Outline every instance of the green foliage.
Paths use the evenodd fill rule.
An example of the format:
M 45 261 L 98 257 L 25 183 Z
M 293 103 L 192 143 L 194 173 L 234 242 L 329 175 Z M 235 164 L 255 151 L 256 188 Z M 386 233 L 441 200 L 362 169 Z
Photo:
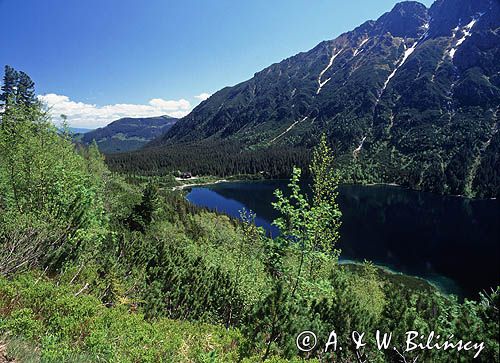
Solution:
M 25 72 L 21 71 L 18 74 L 18 78 L 16 90 L 16 103 L 29 107 L 37 103 L 34 87 L 34 83 L 28 75 Z
M 341 213 L 336 201 L 339 179 L 333 168 L 333 157 L 326 141 L 327 137 L 323 136 L 321 142 L 314 150 L 310 169 L 312 177 L 312 183 L 311 187 L 313 195 L 311 202 L 307 195 L 302 192 L 299 184 L 301 173 L 300 168 L 294 168 L 289 186 L 291 193 L 290 197 L 286 198 L 280 190 L 274 191 L 278 201 L 273 204 L 274 208 L 280 212 L 281 216 L 273 222 L 281 230 L 281 236 L 276 239 L 282 249 L 288 249 L 295 250 L 299 256 L 298 268 L 292 293 L 293 296 L 303 278 L 302 274 L 304 266 L 308 267 L 310 280 L 315 281 L 318 270 L 328 261 L 333 265 L 340 252 L 334 249 L 339 237 L 339 233 Z
M 74 152 L 71 142 L 60 135 L 36 109 L 21 112 L 13 109 L 3 117 L 0 133 L 0 167 L 2 199 L 2 208 L 0 241 L 6 248 L 10 243 L 17 258 L 25 258 L 28 266 L 48 264 L 56 268 L 60 267 L 64 261 L 76 258 L 78 254 L 91 251 L 102 239 L 106 222 L 100 194 L 101 182 L 97 176 L 90 171 L 86 160 Z M 23 260 L 4 261 L 4 272 L 13 272 Z M 19 241 L 31 238 L 38 242 L 28 246 L 24 243 L 20 245 L 12 245 L 14 237 Z
M 32 339 L 40 335 L 43 331 L 43 327 L 40 321 L 36 320 L 35 314 L 31 309 L 27 308 L 22 308 L 11 313 L 8 320 L 2 321 L 0 326 L 0 330 L 7 331 L 11 334 L 17 336 L 24 335 L 28 339 Z
M 272 147 L 265 149 L 257 148 L 246 149 L 240 142 L 215 142 L 205 141 L 201 143 L 185 143 L 173 146 L 166 145 L 159 148 L 145 148 L 135 152 L 107 155 L 106 162 L 111 170 L 122 173 L 154 176 L 159 175 L 168 175 L 178 170 L 189 171 L 196 175 L 215 175 L 221 177 L 227 177 L 244 174 L 278 178 L 288 178 L 294 165 L 307 166 L 310 159 L 310 153 L 307 149 L 301 148 L 292 149 L 287 147 L 279 146 Z
M 242 298 L 238 296 L 235 281 L 219 267 L 207 266 L 201 257 L 192 257 L 186 252 L 179 248 L 165 244 L 158 251 L 157 255 L 148 263 L 145 294 L 145 312 L 151 317 L 163 315 L 178 319 L 201 320 L 222 324 L 229 325 L 231 321 L 239 321 L 243 312 L 243 305 Z
M 312 330 L 324 338 L 334 329 L 344 341 L 352 330 L 372 332 L 378 329 L 390 331 L 401 340 L 407 330 L 432 331 L 485 343 L 486 349 L 477 361 L 498 362 L 498 320 L 499 290 L 481 295 L 479 300 L 460 303 L 453 298 L 443 296 L 431 288 L 405 282 L 412 279 L 386 278 L 371 264 L 344 266 L 337 263 L 341 213 L 336 201 L 339 176 L 333 166 L 332 153 L 324 135 L 313 153 L 310 167 L 312 196 L 308 196 L 300 187 L 301 168 L 294 168 L 290 182 L 291 196 L 276 190 L 277 201 L 274 205 L 281 215 L 275 222 L 282 234 L 273 241 L 255 223 L 255 214 L 242 210 L 242 222 L 194 207 L 179 193 L 172 191 L 173 177 L 119 176 L 108 171 L 95 144 L 84 148 L 74 148 L 67 130 L 59 132 L 52 126 L 40 105 L 20 100 L 15 93 L 2 117 L 0 128 L 0 332 L 9 354 L 21 361 L 44 362 L 235 362 L 324 360 L 359 361 L 357 353 L 351 345 L 333 356 L 319 348 L 307 354 L 297 352 L 294 339 L 302 330 Z M 422 174 L 438 178 L 463 175 L 445 168 L 441 156 L 426 158 L 428 167 L 420 174 L 412 175 L 416 183 L 423 183 Z M 394 351 L 380 352 L 371 344 L 361 352 L 371 362 L 399 362 L 402 358 Z M 422 354 L 423 361 L 466 361 L 470 356 L 433 350 Z M 255 172 L 263 165 L 275 165 L 263 157 L 252 166 Z M 275 153 L 285 164 L 296 159 L 286 153 Z M 360 162 L 353 167 L 360 178 L 365 178 Z M 24 96 L 29 96 L 30 84 L 25 78 Z M 468 177 L 465 184 L 469 186 L 479 181 Z M 212 157 L 216 162 L 225 155 L 215 153 Z M 246 156 L 236 155 L 234 160 L 247 160 Z M 36 270 L 26 274 L 20 272 L 23 268 Z M 273 171 L 280 174 L 285 167 L 279 166 Z M 10 77 L 21 77 L 10 68 Z M 240 169 L 237 163 L 225 171 Z
M 60 134 L 50 122 L 46 114 L 39 105 L 12 104 L 7 112 L 3 115 L 0 130 L 0 208 L 2 212 L 0 218 L 0 243 L 3 247 L 2 252 L 8 249 L 13 252 L 7 256 L 3 256 L 2 271 L 10 273 L 21 267 L 50 265 L 54 268 L 60 268 L 64 262 L 75 258 L 79 255 L 91 253 L 104 237 L 106 224 L 101 193 L 103 183 L 94 166 L 99 165 L 104 168 L 101 156 L 90 151 L 86 159 L 75 152 L 72 143 L 65 134 Z
M 20 275 L 12 282 L 0 277 L 0 329 L 7 341 L 21 338 L 40 348 L 40 359 L 32 361 L 57 362 L 67 361 L 98 362 L 183 362 L 187 361 L 206 362 L 212 357 L 217 357 L 217 361 L 238 361 L 238 353 L 235 348 L 242 336 L 235 330 L 227 330 L 221 327 L 162 319 L 151 322 L 146 321 L 140 313 L 130 313 L 125 305 L 106 309 L 96 298 L 89 296 L 74 296 L 76 287 L 68 285 L 56 285 L 42 277 L 36 277 L 32 275 Z
M 18 82 L 19 74 L 12 66 L 6 65 L 4 71 L 3 84 L 1 88 L 2 93 L 0 95 L 0 101 L 2 101 L 3 105 L 7 111 L 10 107 L 10 103 L 15 103 L 16 91 L 16 87 Z
M 249 344 L 245 349 L 249 350 L 247 354 L 263 352 L 262 360 L 264 361 L 272 354 L 288 357 L 292 356 L 296 348 L 294 344 L 293 336 L 288 333 L 295 331 L 299 331 L 296 319 L 300 307 L 292 297 L 283 283 L 279 282 L 275 287 L 252 312 L 248 316 L 244 326 L 245 331 Z
M 486 343 L 482 354 L 475 360 L 483 362 L 498 362 L 500 358 L 499 353 L 498 304 L 500 290 L 498 288 L 489 295 L 481 294 L 479 302 L 467 300 L 460 305 L 454 298 L 448 298 L 436 293 L 417 293 L 408 290 L 401 286 L 390 286 L 385 292 L 388 297 L 381 322 L 382 328 L 393 332 L 397 343 L 401 344 L 406 332 L 412 330 L 418 331 L 422 334 L 428 334 L 433 331 L 443 337 L 448 337 L 452 334 L 460 339 Z M 455 351 L 427 350 L 418 353 L 422 361 L 446 361 L 467 362 L 471 361 L 471 356 Z M 415 359 L 416 354 L 408 354 L 407 359 Z M 388 358 L 395 360 L 396 356 L 389 353 Z
M 330 279 L 332 290 L 331 294 L 314 300 L 310 305 L 311 315 L 319 318 L 319 330 L 326 337 L 332 329 L 336 331 L 340 341 L 351 342 L 351 333 L 355 330 L 361 332 L 373 333 L 379 326 L 381 320 L 386 298 L 382 288 L 382 283 L 375 272 L 375 268 L 370 263 L 365 263 L 360 271 L 353 273 L 341 267 L 332 272 Z M 348 344 L 346 348 L 335 354 L 346 360 L 356 360 L 356 352 L 353 346 Z M 374 349 L 370 349 L 363 353 L 370 353 L 373 359 L 380 354 Z
M 151 223 L 153 219 L 153 214 L 157 208 L 158 200 L 158 189 L 156 185 L 149 181 L 144 190 L 141 203 L 135 206 L 134 207 L 131 214 L 127 219 L 126 222 L 131 230 L 135 231 L 139 231 L 144 233 L 146 229 Z
M 312 246 L 316 249 L 328 253 L 333 251 L 335 246 L 339 239 L 339 231 L 341 223 L 341 213 L 337 201 L 338 193 L 337 189 L 340 182 L 339 172 L 335 170 L 333 156 L 331 148 L 327 144 L 326 136 L 323 133 L 318 146 L 314 149 L 310 169 L 310 173 L 312 177 L 313 209 L 315 222 L 313 235 L 314 241 Z

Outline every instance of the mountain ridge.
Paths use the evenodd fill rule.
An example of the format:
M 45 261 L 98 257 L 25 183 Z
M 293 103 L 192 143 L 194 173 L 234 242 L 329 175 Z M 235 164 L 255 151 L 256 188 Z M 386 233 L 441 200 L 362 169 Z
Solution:
M 171 153 L 173 146 L 194 143 L 239 142 L 243 150 L 274 146 L 311 148 L 317 141 L 319 134 L 325 132 L 333 146 L 347 180 L 358 182 L 396 182 L 413 188 L 445 193 L 484 197 L 498 195 L 500 182 L 498 173 L 499 163 L 498 111 L 500 102 L 500 4 L 487 0 L 438 0 L 429 9 L 415 1 L 398 3 L 387 13 L 331 40 L 323 41 L 309 51 L 300 53 L 256 72 L 253 78 L 231 87 L 225 87 L 203 102 L 161 137 L 148 144 L 143 152 L 152 149 L 161 159 L 161 147 Z
M 77 134 L 74 139 L 84 144 L 88 145 L 95 140 L 101 152 L 106 153 L 126 152 L 139 149 L 152 140 L 165 132 L 176 123 L 178 119 L 168 116 L 159 116 L 155 117 L 141 118 L 125 117 L 114 121 L 103 127 L 83 133 Z

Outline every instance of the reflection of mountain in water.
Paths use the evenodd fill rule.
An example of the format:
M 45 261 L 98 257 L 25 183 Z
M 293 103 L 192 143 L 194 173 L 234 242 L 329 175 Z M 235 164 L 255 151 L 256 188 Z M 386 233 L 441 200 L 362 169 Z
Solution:
M 463 288 L 466 295 L 475 293 L 480 289 L 498 284 L 499 232 L 499 201 L 473 201 L 463 198 L 445 197 L 384 186 L 377 186 L 366 188 L 355 186 L 346 186 L 341 189 L 340 204 L 344 214 L 341 245 L 344 258 L 365 258 L 391 266 L 398 271 L 430 278 L 434 275 L 444 275 L 458 282 Z
M 500 218 L 500 202 L 496 200 L 472 200 L 455 197 L 446 197 L 389 186 L 380 185 L 367 187 L 351 185 L 340 187 L 339 203 L 343 214 L 343 221 L 340 246 L 342 250 L 342 258 L 358 260 L 367 259 L 390 267 L 395 270 L 437 281 L 450 278 L 463 288 L 465 295 L 474 296 L 479 291 L 499 283 L 499 262 Z M 216 209 L 234 216 L 238 216 L 238 209 L 245 207 L 256 212 L 259 218 L 258 223 L 269 230 L 269 224 L 277 215 L 270 205 L 274 199 L 273 192 L 276 188 L 286 188 L 287 181 L 265 181 L 255 182 L 218 184 L 207 188 L 194 188 L 188 197 L 194 204 Z

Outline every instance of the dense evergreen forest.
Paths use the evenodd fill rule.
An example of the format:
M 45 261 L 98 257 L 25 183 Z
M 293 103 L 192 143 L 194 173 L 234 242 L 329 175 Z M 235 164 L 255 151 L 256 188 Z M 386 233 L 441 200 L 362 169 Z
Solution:
M 278 178 L 289 177 L 294 165 L 303 167 L 309 164 L 310 151 L 304 148 L 291 148 L 279 147 L 262 150 L 246 150 L 238 143 L 221 142 L 213 143 L 207 142 L 205 143 L 188 143 L 169 146 L 145 149 L 138 153 L 125 153 L 106 156 L 106 162 L 113 171 L 129 174 L 150 175 L 167 175 L 177 170 L 189 171 L 195 174 L 220 176 L 224 177 L 241 174 L 262 174 L 267 177 Z
M 331 148 L 323 136 L 308 158 L 299 153 L 276 153 L 291 163 L 305 164 L 312 181 L 312 197 L 307 197 L 298 183 L 306 171 L 296 167 L 291 170 L 290 194 L 277 190 L 274 206 L 281 215 L 275 222 L 282 232 L 280 237 L 271 240 L 254 222 L 255 215 L 243 210 L 241 222 L 187 204 L 181 193 L 159 186 L 152 177 L 130 178 L 109 170 L 96 146 L 81 148 L 72 144 L 70 133 L 59 130 L 52 124 L 44 107 L 36 100 L 33 83 L 27 74 L 6 66 L 1 96 L 2 106 L 0 133 L 0 359 L 14 359 L 21 362 L 296 362 L 304 360 L 320 362 L 471 362 L 475 351 L 437 350 L 404 351 L 405 332 L 414 330 L 426 335 L 433 331 L 442 336 L 484 343 L 484 348 L 474 362 L 499 362 L 499 288 L 480 294 L 477 299 L 459 302 L 453 296 L 445 296 L 428 285 L 410 284 L 411 279 L 394 279 L 368 263 L 357 266 L 338 264 L 339 251 L 336 247 L 343 216 L 336 202 L 338 184 L 341 179 Z M 296 337 L 303 330 L 314 330 L 322 343 L 308 353 L 296 348 Z M 373 342 L 376 329 L 392 333 L 396 349 L 378 350 Z M 324 346 L 331 330 L 336 330 L 343 349 L 325 352 Z M 358 350 L 349 338 L 353 330 L 366 333 L 367 345 Z M 189 166 L 187 156 L 179 150 L 179 159 Z M 214 153 L 202 157 L 216 159 L 224 155 Z M 285 173 L 276 163 L 275 174 Z M 263 164 L 255 164 L 254 171 L 259 172 Z M 241 170 L 226 169 L 227 174 Z M 263 155 L 259 161 L 269 163 Z
M 210 175 L 223 177 L 246 174 L 254 175 L 258 174 L 267 178 L 287 178 L 295 165 L 304 169 L 306 174 L 311 152 L 310 148 L 279 145 L 268 148 L 257 147 L 249 150 L 236 141 L 204 141 L 202 142 L 190 142 L 146 148 L 135 152 L 106 155 L 106 163 L 111 170 L 130 175 L 148 175 L 165 176 L 177 171 L 189 171 L 197 175 Z M 395 160 L 391 154 L 380 152 L 374 162 L 373 155 L 353 157 L 345 154 L 337 158 L 337 168 L 342 171 L 342 182 L 363 184 L 378 183 L 395 183 L 412 189 L 429 191 L 439 194 L 463 195 L 479 198 L 494 198 L 500 195 L 500 183 L 498 183 L 499 144 L 495 138 L 489 146 L 488 153 L 476 167 L 476 174 L 473 179 L 468 170 L 468 165 L 473 162 L 474 156 L 463 149 L 452 159 L 447 169 L 443 169 L 440 161 L 432 155 L 423 156 L 425 168 L 421 168 L 415 163 L 405 163 L 405 159 Z

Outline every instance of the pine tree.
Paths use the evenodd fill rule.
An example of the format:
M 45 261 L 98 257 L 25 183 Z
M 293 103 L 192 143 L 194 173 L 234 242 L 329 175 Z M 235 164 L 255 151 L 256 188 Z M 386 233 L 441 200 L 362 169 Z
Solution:
M 127 219 L 127 223 L 130 229 L 135 231 L 139 231 L 144 233 L 146 229 L 152 221 L 153 217 L 153 214 L 157 207 L 158 201 L 158 188 L 153 182 L 149 182 L 146 186 L 144 190 L 142 200 L 140 204 L 134 206 L 132 213 Z
M 25 106 L 31 106 L 36 103 L 36 99 L 34 87 L 34 83 L 30 77 L 25 72 L 21 71 L 18 74 L 18 79 L 16 93 L 16 102 Z
M 3 80 L 3 84 L 1 88 L 2 92 L 0 95 L 0 101 L 2 101 L 2 105 L 7 109 L 11 103 L 15 103 L 16 92 L 17 82 L 18 84 L 19 75 L 17 71 L 12 67 L 6 64 Z M 34 85 L 31 86 L 34 87 Z
M 289 337 L 294 335 L 299 330 L 297 326 L 297 317 L 300 307 L 297 303 L 297 299 L 293 299 L 282 282 L 278 282 L 273 289 L 254 309 L 248 316 L 243 326 L 243 330 L 248 338 L 248 342 L 255 347 L 259 351 L 263 352 L 262 361 L 266 361 L 271 355 L 288 355 L 296 349 L 295 345 L 290 343 Z M 251 347 L 245 345 L 244 350 L 251 351 Z

